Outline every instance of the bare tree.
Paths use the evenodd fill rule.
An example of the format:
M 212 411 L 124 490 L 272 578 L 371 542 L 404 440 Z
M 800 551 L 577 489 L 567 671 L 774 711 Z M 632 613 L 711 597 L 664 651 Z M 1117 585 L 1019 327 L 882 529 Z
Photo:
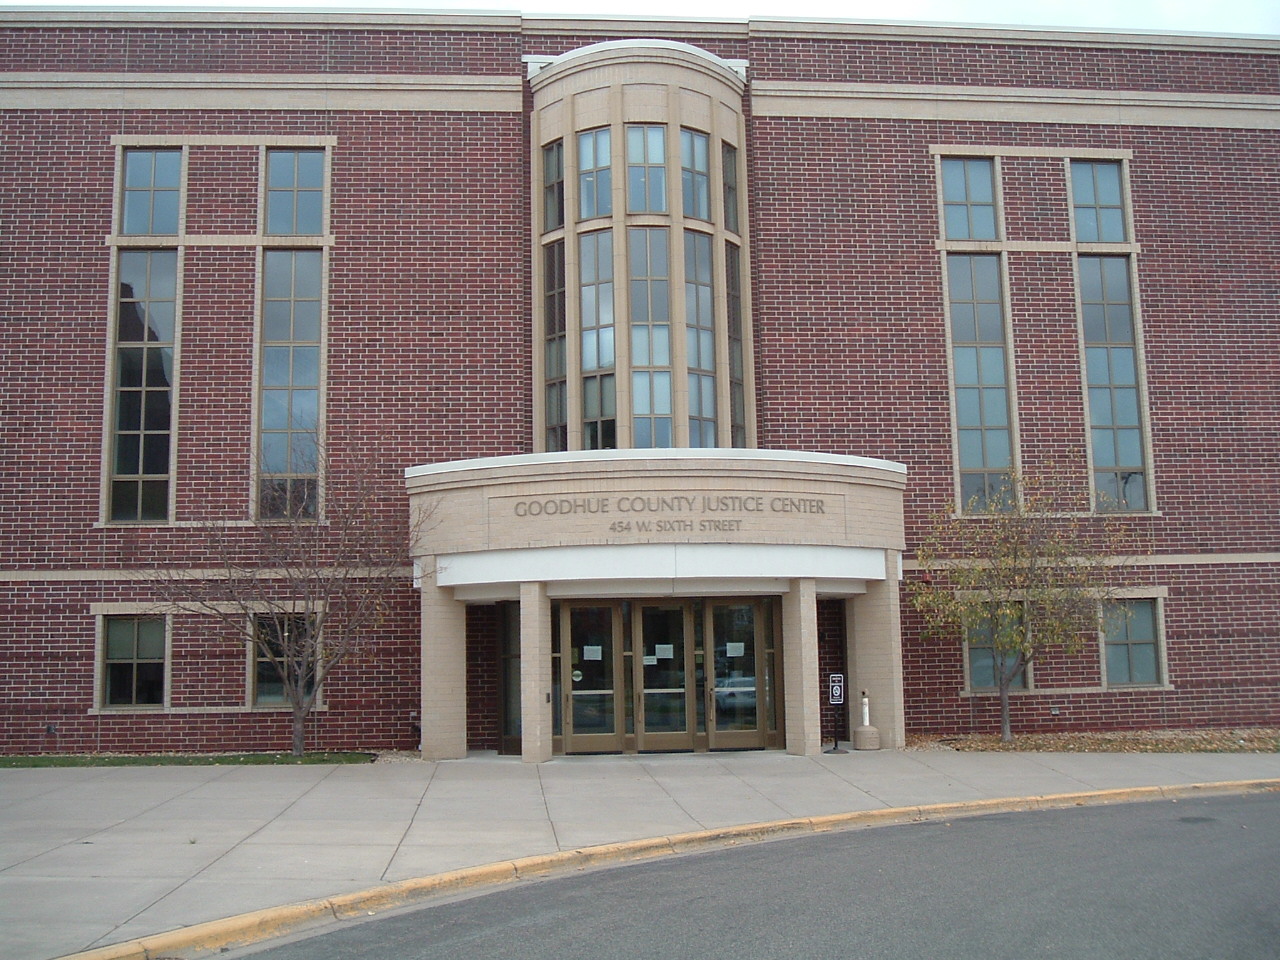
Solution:
M 306 723 L 330 674 L 344 662 L 369 652 L 373 635 L 390 619 L 392 595 L 410 579 L 409 543 L 430 524 L 430 510 L 397 523 L 393 507 L 369 463 L 337 475 L 322 456 L 323 476 L 329 476 L 330 495 L 318 505 L 314 485 L 304 489 L 296 482 L 263 484 L 257 522 L 220 518 L 198 520 L 203 546 L 198 567 L 179 567 L 161 559 L 142 575 L 170 611 L 215 618 L 233 642 L 249 644 L 255 652 L 259 673 L 278 678 L 282 699 L 292 710 L 292 754 L 300 757 L 304 753 Z
M 1088 639 L 1098 637 L 1100 606 L 1117 596 L 1123 569 L 1136 554 L 1121 520 L 1114 514 L 1099 516 L 1061 510 L 1059 492 L 1046 482 L 1014 476 L 1003 493 L 984 509 L 972 503 L 963 515 L 953 509 L 936 518 L 916 553 L 920 574 L 907 587 L 915 609 L 922 615 L 926 635 L 953 640 L 958 631 L 971 646 L 990 647 L 995 685 L 999 693 L 1002 741 L 1012 741 L 1009 690 L 1035 660 L 1056 647 L 1076 654 Z

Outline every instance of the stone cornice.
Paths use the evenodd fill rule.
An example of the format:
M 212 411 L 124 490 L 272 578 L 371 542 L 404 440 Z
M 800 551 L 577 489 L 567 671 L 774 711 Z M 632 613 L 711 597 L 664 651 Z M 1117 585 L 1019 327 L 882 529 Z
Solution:
M 838 117 L 1156 126 L 1220 127 L 1274 129 L 1280 126 L 1280 95 L 1209 94 L 1067 89 L 825 82 L 754 81 L 751 92 L 754 116 Z
M 117 109 L 152 110 L 217 109 L 298 110 L 370 110 L 520 112 L 523 106 L 523 83 L 519 76 L 435 76 L 296 74 L 42 73 L 0 73 L 0 93 L 5 109 Z

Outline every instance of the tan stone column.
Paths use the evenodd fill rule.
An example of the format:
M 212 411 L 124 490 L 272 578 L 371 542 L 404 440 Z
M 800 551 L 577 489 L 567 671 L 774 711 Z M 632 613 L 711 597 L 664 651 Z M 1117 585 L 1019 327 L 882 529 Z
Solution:
M 819 670 L 815 580 L 811 579 L 799 579 L 790 581 L 790 589 L 782 598 L 784 686 L 784 716 L 786 749 L 789 754 L 815 756 L 821 753 Z
M 465 605 L 453 599 L 450 589 L 436 587 L 434 558 L 426 558 L 421 586 L 422 754 L 424 760 L 461 759 L 467 756 L 467 710 Z
M 878 729 L 882 747 L 900 748 L 905 745 L 905 728 L 899 592 L 899 552 L 885 550 L 885 580 L 867 581 L 867 591 L 846 605 L 847 662 L 851 672 L 847 690 L 855 727 L 860 721 L 860 698 L 864 689 L 870 700 L 871 725 Z
M 522 583 L 520 595 L 520 660 L 522 761 L 532 763 L 548 761 L 552 755 L 552 693 L 551 608 L 545 583 Z

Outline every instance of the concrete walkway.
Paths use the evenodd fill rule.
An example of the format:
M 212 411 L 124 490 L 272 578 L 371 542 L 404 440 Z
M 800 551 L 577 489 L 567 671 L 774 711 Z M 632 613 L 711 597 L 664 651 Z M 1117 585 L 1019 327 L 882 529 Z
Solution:
M 390 883 L 475 865 L 597 845 L 761 822 L 954 802 L 1243 780 L 1280 779 L 1280 754 L 1083 754 L 881 751 L 803 758 L 772 752 L 558 758 L 541 766 L 489 755 L 438 763 L 411 761 L 352 766 L 165 767 L 0 769 L 0 953 L 9 960 L 41 960 L 288 903 L 385 887 Z

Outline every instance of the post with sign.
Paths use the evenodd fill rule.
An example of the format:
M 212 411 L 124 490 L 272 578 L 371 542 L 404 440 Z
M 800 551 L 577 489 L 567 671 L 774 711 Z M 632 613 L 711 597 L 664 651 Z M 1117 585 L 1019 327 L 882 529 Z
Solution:
M 845 679 L 843 674 L 833 673 L 829 675 L 829 704 L 835 706 L 845 704 Z M 825 752 L 832 754 L 845 754 L 849 751 L 839 748 L 839 734 L 841 725 L 838 720 L 832 749 Z

